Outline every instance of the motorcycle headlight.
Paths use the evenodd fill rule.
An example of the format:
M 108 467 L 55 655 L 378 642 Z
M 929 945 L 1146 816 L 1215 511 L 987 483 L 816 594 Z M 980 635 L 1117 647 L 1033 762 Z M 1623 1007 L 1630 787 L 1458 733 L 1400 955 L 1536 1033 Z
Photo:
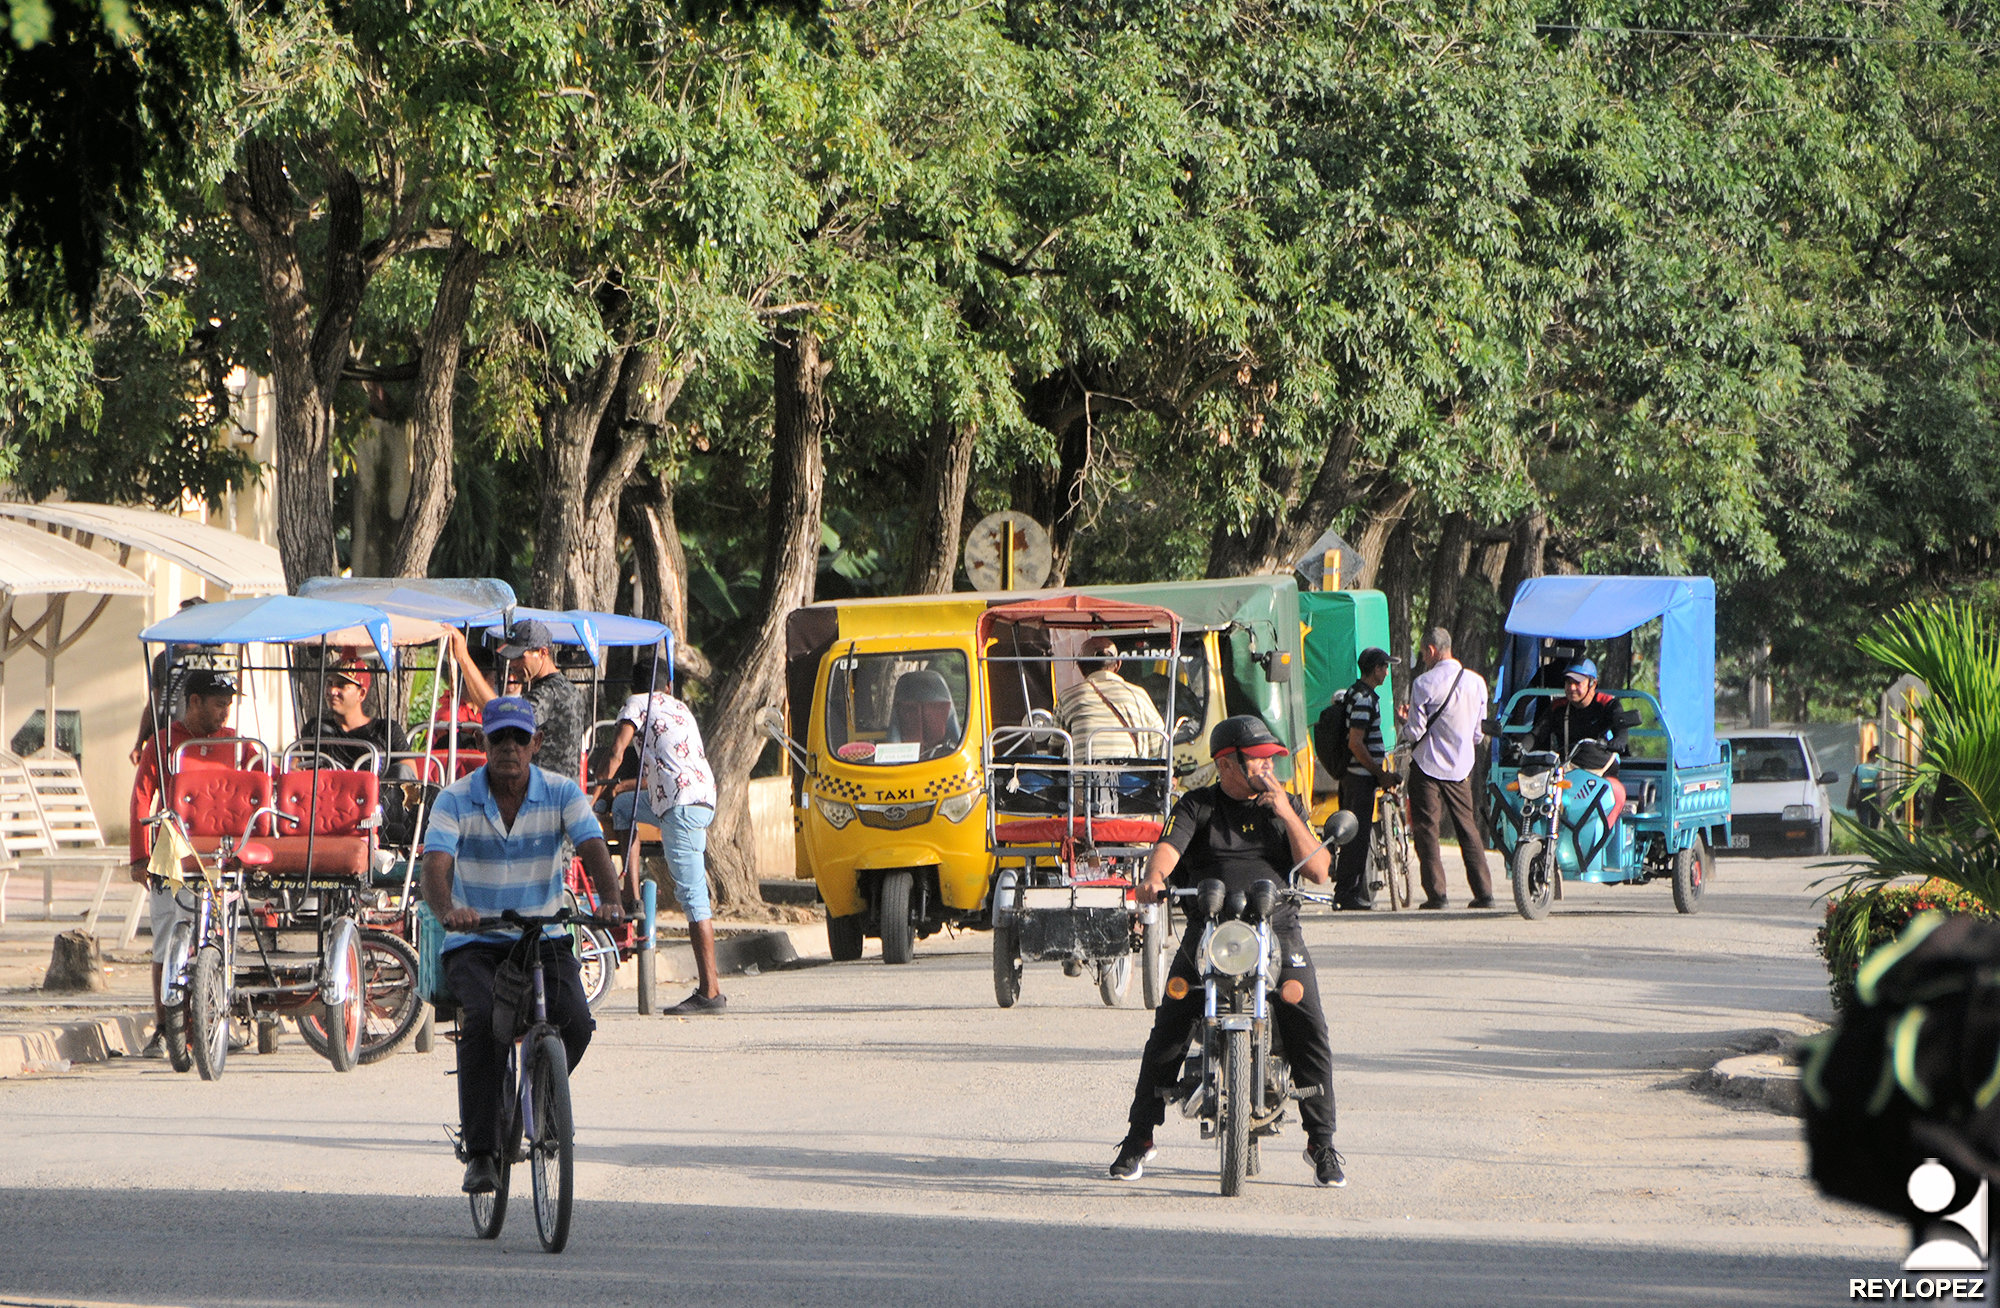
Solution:
M 962 822 L 971 812 L 975 806 L 978 792 L 969 791 L 962 794 L 949 797 L 939 802 L 938 812 L 953 823 Z
M 1816 819 L 1817 815 L 1813 806 L 1809 804 L 1795 804 L 1786 806 L 1782 811 L 1781 820 L 1790 821 L 1807 821 Z
M 815 796 L 814 802 L 822 817 L 836 830 L 842 830 L 856 818 L 856 810 L 850 805 L 841 801 L 829 799 L 822 796 Z
M 1544 797 L 1548 792 L 1551 774 L 1547 771 L 1538 771 L 1533 773 L 1525 772 L 1520 773 L 1517 778 L 1518 792 L 1524 800 L 1536 800 Z
M 1240 976 L 1247 973 L 1256 965 L 1258 952 L 1257 933 L 1253 928 L 1240 921 L 1227 921 L 1217 926 L 1210 935 L 1205 948 L 1206 963 L 1215 971 L 1232 976 Z

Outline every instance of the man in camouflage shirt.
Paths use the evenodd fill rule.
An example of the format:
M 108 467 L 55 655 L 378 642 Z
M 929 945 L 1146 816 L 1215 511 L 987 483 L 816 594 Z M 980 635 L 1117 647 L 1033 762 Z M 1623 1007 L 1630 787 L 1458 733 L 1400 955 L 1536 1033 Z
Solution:
M 541 744 L 533 765 L 580 783 L 583 741 L 589 728 L 587 696 L 561 673 L 552 654 L 552 641 L 547 625 L 532 619 L 522 619 L 511 627 L 497 653 L 503 661 L 520 663 L 523 695 L 535 708 Z M 454 629 L 451 634 L 452 652 L 465 678 L 467 700 L 483 704 L 498 694 L 472 656 L 462 633 Z

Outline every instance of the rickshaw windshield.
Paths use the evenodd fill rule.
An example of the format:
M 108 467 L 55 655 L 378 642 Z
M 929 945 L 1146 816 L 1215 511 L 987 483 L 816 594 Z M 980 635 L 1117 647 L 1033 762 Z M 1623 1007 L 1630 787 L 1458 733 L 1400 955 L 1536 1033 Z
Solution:
M 826 702 L 827 747 L 835 757 L 849 763 L 884 766 L 913 763 L 950 755 L 963 745 L 969 704 L 969 675 L 966 654 L 956 650 L 874 652 L 850 652 L 836 656 L 830 669 Z
M 1184 632 L 1181 638 L 1177 688 L 1173 695 L 1174 712 L 1199 724 L 1206 721 L 1210 693 L 1208 667 L 1204 652 L 1204 632 Z M 1145 691 L 1158 710 L 1164 713 L 1169 702 L 1168 689 L 1170 669 L 1164 661 L 1142 660 L 1126 661 L 1121 670 L 1124 677 Z

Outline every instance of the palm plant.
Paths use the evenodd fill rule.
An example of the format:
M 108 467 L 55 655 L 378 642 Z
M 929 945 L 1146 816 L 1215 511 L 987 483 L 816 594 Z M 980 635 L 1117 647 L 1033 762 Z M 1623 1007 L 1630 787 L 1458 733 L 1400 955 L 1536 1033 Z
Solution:
M 1917 796 L 1929 799 L 1925 820 L 1913 834 L 1890 822 L 1872 830 L 1842 814 L 1838 820 L 1853 846 L 1852 871 L 1838 880 L 1846 894 L 1872 892 L 1906 877 L 1936 878 L 1963 889 L 1993 909 L 2000 910 L 2000 769 L 2000 622 L 1971 605 L 1947 601 L 1905 605 L 1884 619 L 1877 632 L 1858 641 L 1860 650 L 1894 670 L 1921 678 L 1930 690 L 1921 707 L 1923 749 L 1920 763 L 1884 772 L 1884 811 Z M 1868 914 L 1850 919 L 1864 925 Z

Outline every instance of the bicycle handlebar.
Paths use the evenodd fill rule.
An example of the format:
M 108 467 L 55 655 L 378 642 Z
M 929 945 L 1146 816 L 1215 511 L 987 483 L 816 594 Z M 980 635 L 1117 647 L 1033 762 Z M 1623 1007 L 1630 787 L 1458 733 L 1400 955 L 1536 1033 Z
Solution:
M 626 925 L 626 920 L 612 920 L 575 912 L 567 907 L 552 915 L 524 915 L 509 909 L 498 917 L 481 917 L 474 926 L 462 930 L 489 930 L 510 926 L 537 928 L 553 925 L 573 925 L 592 926 L 610 930 Z

